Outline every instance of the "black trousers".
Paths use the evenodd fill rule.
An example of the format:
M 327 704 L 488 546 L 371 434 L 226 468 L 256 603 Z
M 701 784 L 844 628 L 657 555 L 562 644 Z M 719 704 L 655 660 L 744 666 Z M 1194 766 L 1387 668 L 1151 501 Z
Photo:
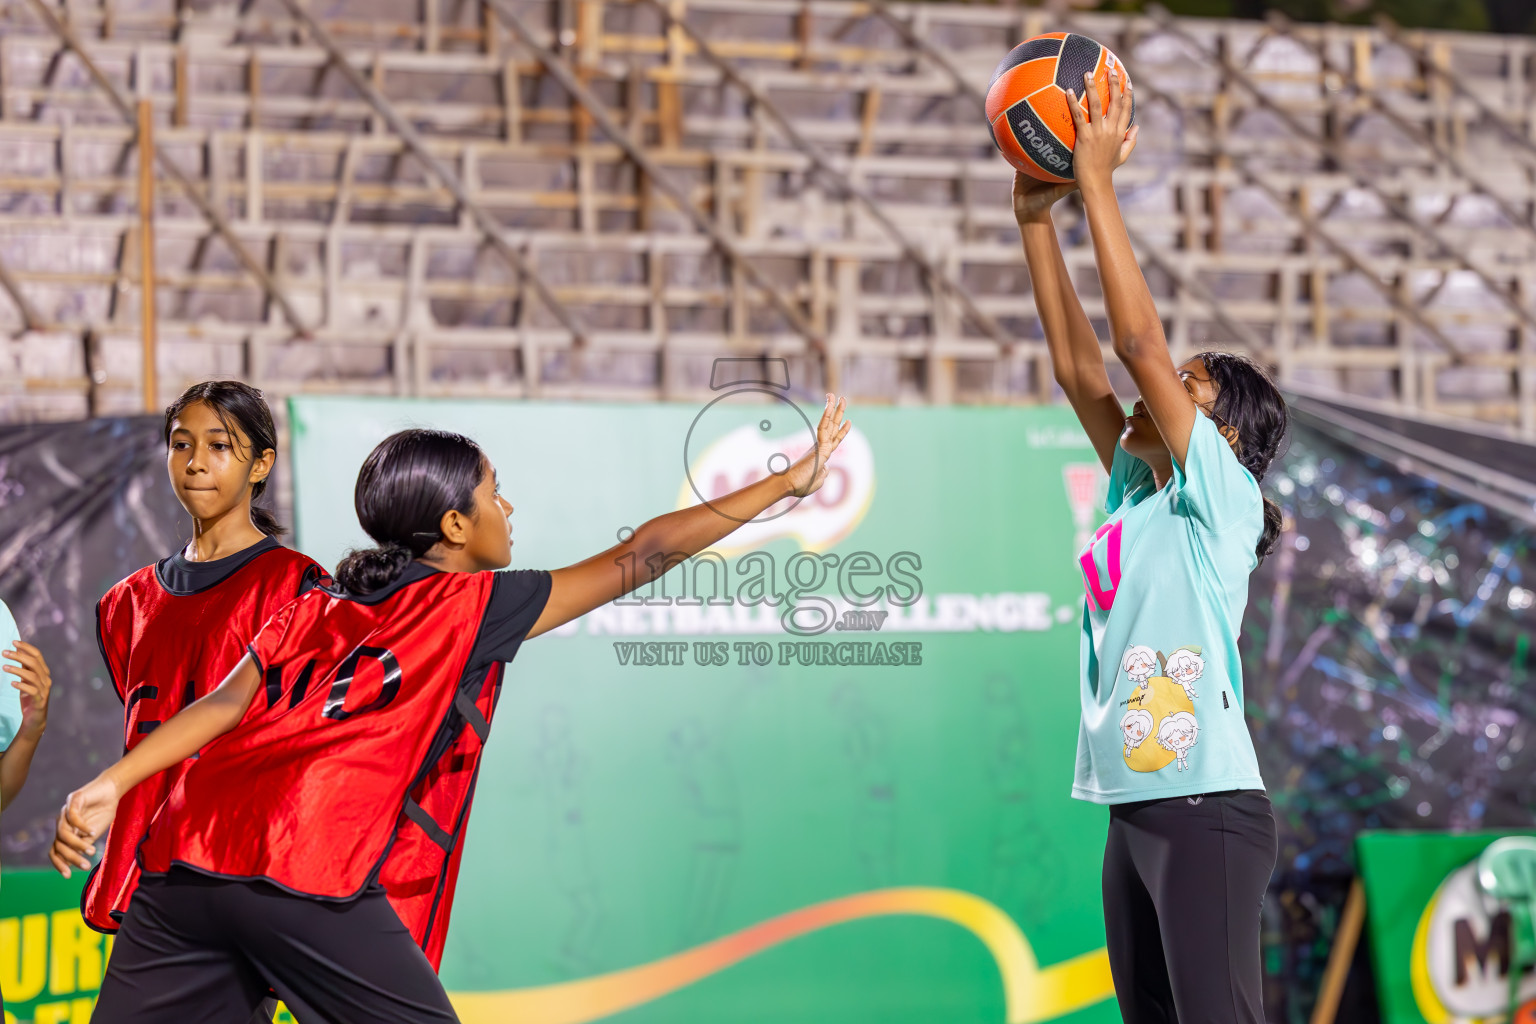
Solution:
M 1277 833 L 1270 801 L 1262 791 L 1244 790 L 1112 805 L 1102 880 L 1108 957 L 1124 1024 L 1264 1024 L 1260 946 L 1260 921 L 1263 899 L 1277 858 Z
M 133 898 L 114 946 L 92 1018 L 93 1024 L 245 1024 L 274 990 L 303 1024 L 444 1024 L 458 1019 L 434 970 L 380 889 L 341 904 L 291 894 L 266 883 L 216 879 L 177 867 L 163 877 L 144 876 Z

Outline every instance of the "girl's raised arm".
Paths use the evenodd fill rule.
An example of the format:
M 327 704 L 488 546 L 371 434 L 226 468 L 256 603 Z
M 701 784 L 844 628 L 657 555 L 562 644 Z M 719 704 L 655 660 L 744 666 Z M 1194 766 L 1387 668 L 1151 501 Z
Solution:
M 1077 132 L 1074 165 L 1084 202 L 1102 284 L 1114 351 L 1131 375 L 1150 414 L 1173 459 L 1182 467 L 1197 408 L 1175 369 L 1158 312 L 1133 252 L 1113 188 L 1112 174 L 1134 146 L 1136 129 L 1129 126 L 1132 108 L 1130 91 L 1123 76 L 1110 72 L 1110 109 L 1104 110 L 1090 73 L 1084 76 L 1088 110 L 1085 115 L 1074 93 L 1069 93 L 1069 105 Z
M 1035 305 L 1044 331 L 1055 378 L 1072 406 L 1107 472 L 1111 468 L 1116 447 L 1125 424 L 1125 413 L 1107 375 L 1100 343 L 1073 287 L 1050 214 L 1050 205 L 1076 188 L 1076 184 L 1039 183 L 1016 171 L 1013 192 L 1013 205 L 1031 277 Z
M 643 523 L 628 540 L 573 565 L 552 571 L 552 585 L 547 603 L 527 638 L 557 627 L 652 581 L 679 561 L 703 551 L 786 496 L 807 496 L 820 488 L 826 477 L 828 460 L 845 437 L 852 421 L 843 421 L 846 399 L 829 395 L 816 432 L 816 444 L 782 474 L 772 475 L 710 502 L 662 515 Z

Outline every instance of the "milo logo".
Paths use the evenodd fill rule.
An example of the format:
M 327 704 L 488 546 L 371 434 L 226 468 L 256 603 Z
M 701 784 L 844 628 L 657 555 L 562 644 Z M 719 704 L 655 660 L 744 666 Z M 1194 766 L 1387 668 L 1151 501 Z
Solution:
M 1512 961 L 1512 919 L 1508 907 L 1483 892 L 1476 878 L 1476 862 L 1459 867 L 1444 879 L 1422 913 L 1412 942 L 1410 980 L 1415 1001 L 1426 1022 L 1441 1024 L 1507 1019 Z M 1528 971 L 1518 987 L 1519 1009 L 1512 1024 L 1536 1023 L 1536 974 Z
M 710 548 L 725 558 L 761 548 L 777 538 L 793 538 L 804 550 L 824 552 L 852 533 L 871 506 L 876 480 L 875 461 L 869 439 L 856 427 L 852 427 L 828 468 L 827 478 L 821 489 L 806 499 L 787 499 L 769 508 L 762 516 L 741 526 L 730 536 Z M 687 478 L 681 482 L 676 507 L 687 508 L 702 499 L 712 501 L 775 472 L 781 472 L 808 449 L 807 437 L 787 430 L 781 434 L 763 430 L 756 419 L 773 426 L 762 411 L 752 410 L 755 419 L 704 446 L 689 462 Z

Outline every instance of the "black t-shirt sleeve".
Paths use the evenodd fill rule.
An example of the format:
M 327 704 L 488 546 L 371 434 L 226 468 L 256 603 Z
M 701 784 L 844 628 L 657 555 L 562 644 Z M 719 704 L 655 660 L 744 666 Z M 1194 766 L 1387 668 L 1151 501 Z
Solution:
M 550 595 L 552 579 L 548 570 L 510 570 L 495 573 L 491 594 L 486 606 L 476 647 L 476 660 L 511 662 L 521 643 L 542 612 Z

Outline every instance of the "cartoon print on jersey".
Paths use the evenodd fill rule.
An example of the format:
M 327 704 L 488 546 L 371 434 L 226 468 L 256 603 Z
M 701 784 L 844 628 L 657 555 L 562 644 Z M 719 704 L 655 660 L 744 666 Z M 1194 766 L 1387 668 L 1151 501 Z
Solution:
M 1139 709 L 1127 711 L 1122 719 L 1120 727 L 1124 738 L 1124 754 L 1127 759 L 1152 733 L 1154 723 L 1150 712 Z
M 1122 667 L 1130 679 L 1137 684 L 1141 684 L 1154 674 L 1154 670 L 1158 665 L 1158 658 L 1152 648 L 1142 645 L 1133 645 L 1127 648 L 1122 663 Z
M 1203 674 L 1204 662 L 1201 656 L 1201 647 L 1197 645 L 1186 645 L 1175 650 L 1167 659 L 1166 674 L 1183 688 L 1188 697 L 1193 700 L 1197 695 L 1191 684 Z
M 1157 741 L 1165 749 L 1174 752 L 1178 771 L 1182 772 L 1188 768 L 1188 751 L 1195 744 L 1198 736 L 1199 728 L 1196 718 L 1191 713 L 1180 711 L 1166 717 L 1159 723 Z
M 1131 770 L 1144 773 L 1157 772 L 1173 764 L 1179 772 L 1189 769 L 1188 755 L 1198 736 L 1199 726 L 1193 703 L 1197 695 L 1192 684 L 1203 675 L 1204 665 L 1201 646 L 1191 644 L 1175 647 L 1170 657 L 1146 645 L 1129 645 L 1121 658 L 1121 669 L 1135 686 L 1124 705 L 1127 709 L 1120 722 L 1124 759 Z

